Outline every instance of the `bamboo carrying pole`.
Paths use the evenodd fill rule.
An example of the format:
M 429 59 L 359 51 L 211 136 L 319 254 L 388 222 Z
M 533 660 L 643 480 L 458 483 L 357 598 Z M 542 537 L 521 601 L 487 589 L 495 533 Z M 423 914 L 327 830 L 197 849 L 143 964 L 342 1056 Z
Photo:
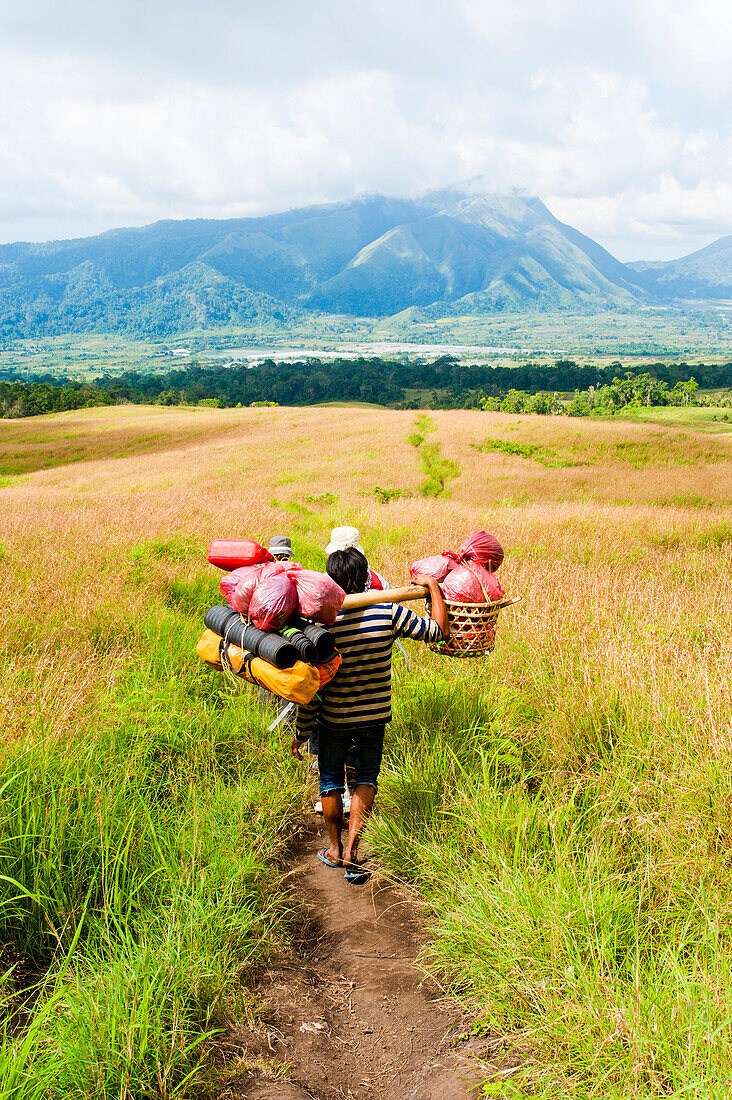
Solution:
M 343 610 L 361 608 L 383 603 L 398 603 L 427 598 L 429 591 L 426 586 L 418 585 L 412 585 L 403 587 L 383 590 L 376 590 L 346 595 L 342 606 Z M 519 597 L 501 600 L 485 606 L 502 609 L 507 607 L 518 601 Z
M 395 603 L 426 598 L 429 592 L 428 588 L 419 584 L 404 587 L 370 591 L 346 595 L 342 606 L 344 610 L 367 607 L 383 603 Z

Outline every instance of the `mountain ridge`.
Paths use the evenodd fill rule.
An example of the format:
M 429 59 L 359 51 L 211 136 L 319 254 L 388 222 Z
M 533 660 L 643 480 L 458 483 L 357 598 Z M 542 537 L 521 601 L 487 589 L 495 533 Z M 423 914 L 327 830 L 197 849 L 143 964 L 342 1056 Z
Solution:
M 0 244 L 0 335 L 12 336 L 81 331 L 123 331 L 163 335 L 216 325 L 247 324 L 263 316 L 287 323 L 310 312 L 382 318 L 416 308 L 432 307 L 444 314 L 537 310 L 594 311 L 732 298 L 732 234 L 676 261 L 622 263 L 593 239 L 557 219 L 537 196 L 441 192 L 409 200 L 373 194 L 350 202 L 298 208 L 257 218 L 166 220 L 131 229 L 119 228 L 84 239 Z
M 626 266 L 639 274 L 645 281 L 646 286 L 654 286 L 659 292 L 682 298 L 732 300 L 732 234 L 717 239 L 701 249 L 678 259 L 669 261 L 635 261 Z

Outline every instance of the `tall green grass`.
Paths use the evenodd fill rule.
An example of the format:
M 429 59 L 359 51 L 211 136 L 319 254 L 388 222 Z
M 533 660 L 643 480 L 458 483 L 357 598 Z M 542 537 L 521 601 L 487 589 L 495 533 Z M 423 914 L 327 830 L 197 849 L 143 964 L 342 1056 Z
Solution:
M 732 779 L 723 765 L 682 753 L 676 770 L 644 719 L 649 710 L 641 698 L 618 699 L 609 687 L 596 689 L 594 710 L 566 715 L 576 734 L 560 769 L 551 715 L 532 705 L 525 684 L 519 693 L 483 670 L 469 680 L 446 672 L 443 664 L 429 678 L 401 679 L 398 712 L 389 737 L 378 812 L 370 827 L 370 846 L 396 877 L 417 884 L 428 905 L 432 936 L 423 961 L 446 978 L 478 1018 L 477 1030 L 508 1036 L 527 1059 L 508 1081 L 498 1076 L 486 1085 L 485 1095 L 597 1098 L 670 1096 L 727 1097 L 732 1089 L 732 1045 L 729 936 L 732 895 L 728 875 L 732 846 L 726 811 L 732 792 Z M 679 753 L 674 714 L 667 715 L 667 730 Z
M 0 1098 L 174 1098 L 200 1091 L 209 1076 L 206 1060 L 209 1039 L 233 1015 L 253 1011 L 245 979 L 283 933 L 287 913 L 277 864 L 296 830 L 303 799 L 302 780 L 288 764 L 282 733 L 271 735 L 252 700 L 197 663 L 193 654 L 199 624 L 171 611 L 160 610 L 137 622 L 136 652 L 110 697 L 99 701 L 94 723 L 80 735 L 61 741 L 48 734 L 5 756 L 0 776 L 0 938 L 35 978 L 5 976 L 6 1026 L 0 1038 Z M 29 1002 L 22 991 L 31 981 L 36 986 Z

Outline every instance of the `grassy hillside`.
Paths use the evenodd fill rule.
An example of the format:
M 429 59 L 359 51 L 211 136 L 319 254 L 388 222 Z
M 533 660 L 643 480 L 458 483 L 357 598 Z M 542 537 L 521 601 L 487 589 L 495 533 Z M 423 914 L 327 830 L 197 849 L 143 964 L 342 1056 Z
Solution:
M 641 422 L 692 428 L 696 431 L 720 435 L 732 433 L 732 413 L 725 407 L 710 406 L 703 408 L 650 408 L 629 410 L 625 415 L 629 419 Z
M 730 683 L 732 465 L 729 435 L 675 423 L 568 421 L 469 412 L 433 413 L 431 439 L 460 468 L 449 498 L 422 496 L 425 472 L 409 439 L 416 414 L 363 408 L 162 410 L 136 406 L 1 422 L 0 601 L 3 608 L 0 816 L 0 927 L 5 1015 L 23 1006 L 19 990 L 41 983 L 40 994 L 0 1036 L 0 1097 L 189 1097 L 217 1080 L 214 1029 L 257 1008 L 246 989 L 253 970 L 288 930 L 282 856 L 295 833 L 306 790 L 283 735 L 267 735 L 249 688 L 237 691 L 198 664 L 193 650 L 201 612 L 214 596 L 217 573 L 205 564 L 205 545 L 213 536 L 290 532 L 302 563 L 318 566 L 332 524 L 355 523 L 373 564 L 395 582 L 406 578 L 410 561 L 486 525 L 506 546 L 503 586 L 524 599 L 502 617 L 496 654 L 484 662 L 453 662 L 413 647 L 411 675 L 395 660 L 395 720 L 389 734 L 380 808 L 369 841 L 382 867 L 422 895 L 432 931 L 423 962 L 463 999 L 477 1029 L 501 1035 L 525 1056 L 510 1079 L 495 1078 L 484 1095 L 566 1097 L 728 1096 L 732 1079 L 729 861 L 732 857 Z

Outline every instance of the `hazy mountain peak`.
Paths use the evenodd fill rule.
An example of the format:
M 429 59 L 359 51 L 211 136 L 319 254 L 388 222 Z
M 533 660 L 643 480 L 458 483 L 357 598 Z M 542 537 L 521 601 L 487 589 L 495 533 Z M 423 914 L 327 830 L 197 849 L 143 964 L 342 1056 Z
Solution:
M 165 221 L 135 229 L 118 229 L 86 239 L 0 246 L 0 333 L 13 335 L 95 329 L 166 332 L 214 323 L 233 323 L 264 314 L 284 317 L 300 309 L 383 317 L 416 306 L 439 306 L 443 311 L 478 312 L 500 309 L 597 309 L 687 298 L 732 298 L 732 235 L 679 260 L 652 264 L 622 264 L 592 239 L 558 220 L 537 196 L 448 189 L 413 200 L 377 195 L 254 218 Z

